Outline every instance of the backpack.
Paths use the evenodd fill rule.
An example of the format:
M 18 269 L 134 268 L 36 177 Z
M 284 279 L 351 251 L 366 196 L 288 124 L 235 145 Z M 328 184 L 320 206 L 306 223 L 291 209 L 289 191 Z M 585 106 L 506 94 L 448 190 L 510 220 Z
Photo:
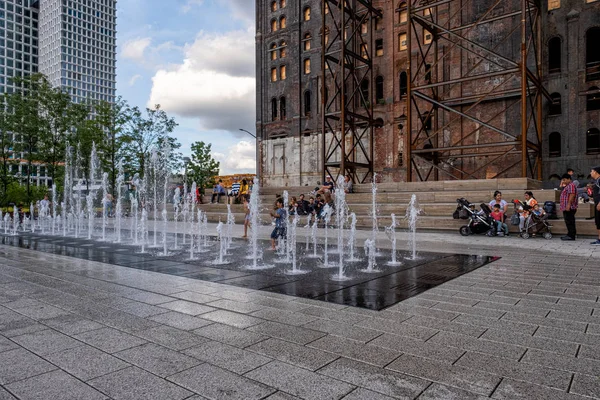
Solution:
M 456 209 L 453 213 L 452 215 L 453 219 L 459 219 L 459 209 Z
M 463 207 L 459 212 L 459 218 L 462 219 L 468 219 L 469 217 L 469 213 Z
M 516 226 L 518 226 L 520 223 L 520 217 L 518 213 L 515 213 L 511 216 L 510 221 L 511 225 Z

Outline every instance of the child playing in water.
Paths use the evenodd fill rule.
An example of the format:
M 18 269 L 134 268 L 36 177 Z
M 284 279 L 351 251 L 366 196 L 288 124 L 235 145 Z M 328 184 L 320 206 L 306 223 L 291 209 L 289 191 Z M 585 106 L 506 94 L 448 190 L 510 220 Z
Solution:
M 249 196 L 244 194 L 243 199 L 243 204 L 245 213 L 244 224 L 244 234 L 241 238 L 247 238 L 247 232 L 248 228 L 250 225 L 250 213 L 249 200 Z

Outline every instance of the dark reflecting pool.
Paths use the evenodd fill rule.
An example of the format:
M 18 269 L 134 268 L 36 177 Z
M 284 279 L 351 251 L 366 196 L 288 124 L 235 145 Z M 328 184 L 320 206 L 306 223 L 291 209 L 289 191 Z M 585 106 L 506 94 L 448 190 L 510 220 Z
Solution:
M 339 259 L 334 247 L 329 248 L 335 253 L 329 254 L 330 266 L 324 267 L 322 259 L 305 257 L 306 244 L 298 244 L 298 268 L 308 271 L 304 274 L 290 275 L 291 265 L 281 261 L 285 257 L 274 252 L 264 251 L 263 264 L 272 268 L 251 270 L 252 261 L 247 258 L 250 251 L 245 241 L 234 239 L 228 255 L 224 257 L 224 263 L 217 265 L 219 245 L 215 238 L 210 239 L 207 247 L 192 260 L 188 250 L 171 250 L 168 256 L 161 255 L 162 249 L 148 249 L 148 253 L 139 254 L 139 247 L 81 239 L 43 236 L 30 233 L 22 233 L 18 236 L 1 236 L 1 243 L 33 250 L 138 269 L 284 294 L 376 310 L 383 309 L 499 259 L 491 256 L 421 252 L 416 260 L 410 260 L 407 252 L 398 252 L 398 259 L 403 262 L 399 266 L 387 266 L 391 257 L 389 251 L 380 249 L 377 256 L 377 271 L 365 272 L 367 261 L 345 262 L 345 274 L 348 280 L 338 281 L 332 279 Z M 260 246 L 267 248 L 268 244 L 265 240 Z M 323 255 L 322 246 L 317 253 Z M 181 235 L 178 241 L 181 246 Z M 312 246 L 308 254 L 313 252 Z

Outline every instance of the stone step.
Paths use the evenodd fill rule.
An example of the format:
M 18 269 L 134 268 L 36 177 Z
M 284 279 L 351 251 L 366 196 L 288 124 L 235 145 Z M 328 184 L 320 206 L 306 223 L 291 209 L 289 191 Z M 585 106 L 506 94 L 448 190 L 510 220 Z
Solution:
M 467 220 L 456 220 L 449 216 L 436 216 L 424 215 L 419 218 L 417 226 L 419 229 L 441 231 L 457 231 L 461 226 L 466 224 Z M 578 233 L 581 235 L 597 235 L 597 231 L 593 220 L 588 220 L 579 214 L 577 220 Z M 563 219 L 549 221 L 553 226 L 551 230 L 554 235 L 563 235 L 567 232 Z M 357 218 L 357 227 L 361 229 L 372 229 L 372 218 L 367 215 L 359 215 Z M 211 211 L 207 213 L 208 221 L 213 222 L 226 221 L 227 212 Z M 391 215 L 378 216 L 377 223 L 380 228 L 391 225 Z M 408 229 L 408 224 L 401 214 L 397 218 L 397 224 L 399 229 Z M 270 222 L 272 217 L 267 213 L 261 213 L 260 217 L 261 223 L 266 224 Z M 234 213 L 236 224 L 241 224 L 244 219 L 244 214 L 240 213 Z M 518 227 L 509 224 L 510 232 L 518 233 Z M 302 216 L 299 226 L 306 225 L 306 217 Z M 335 224 L 335 219 L 332 223 Z

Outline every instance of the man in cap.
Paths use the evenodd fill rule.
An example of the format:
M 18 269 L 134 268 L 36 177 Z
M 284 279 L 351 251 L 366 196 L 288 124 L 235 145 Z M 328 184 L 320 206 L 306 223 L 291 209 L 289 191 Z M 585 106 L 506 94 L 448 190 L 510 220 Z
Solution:
M 590 243 L 593 245 L 600 245 L 600 166 L 596 166 L 591 169 L 591 176 L 594 181 L 592 190 L 594 203 L 595 213 L 595 224 L 598 231 L 598 239 Z

